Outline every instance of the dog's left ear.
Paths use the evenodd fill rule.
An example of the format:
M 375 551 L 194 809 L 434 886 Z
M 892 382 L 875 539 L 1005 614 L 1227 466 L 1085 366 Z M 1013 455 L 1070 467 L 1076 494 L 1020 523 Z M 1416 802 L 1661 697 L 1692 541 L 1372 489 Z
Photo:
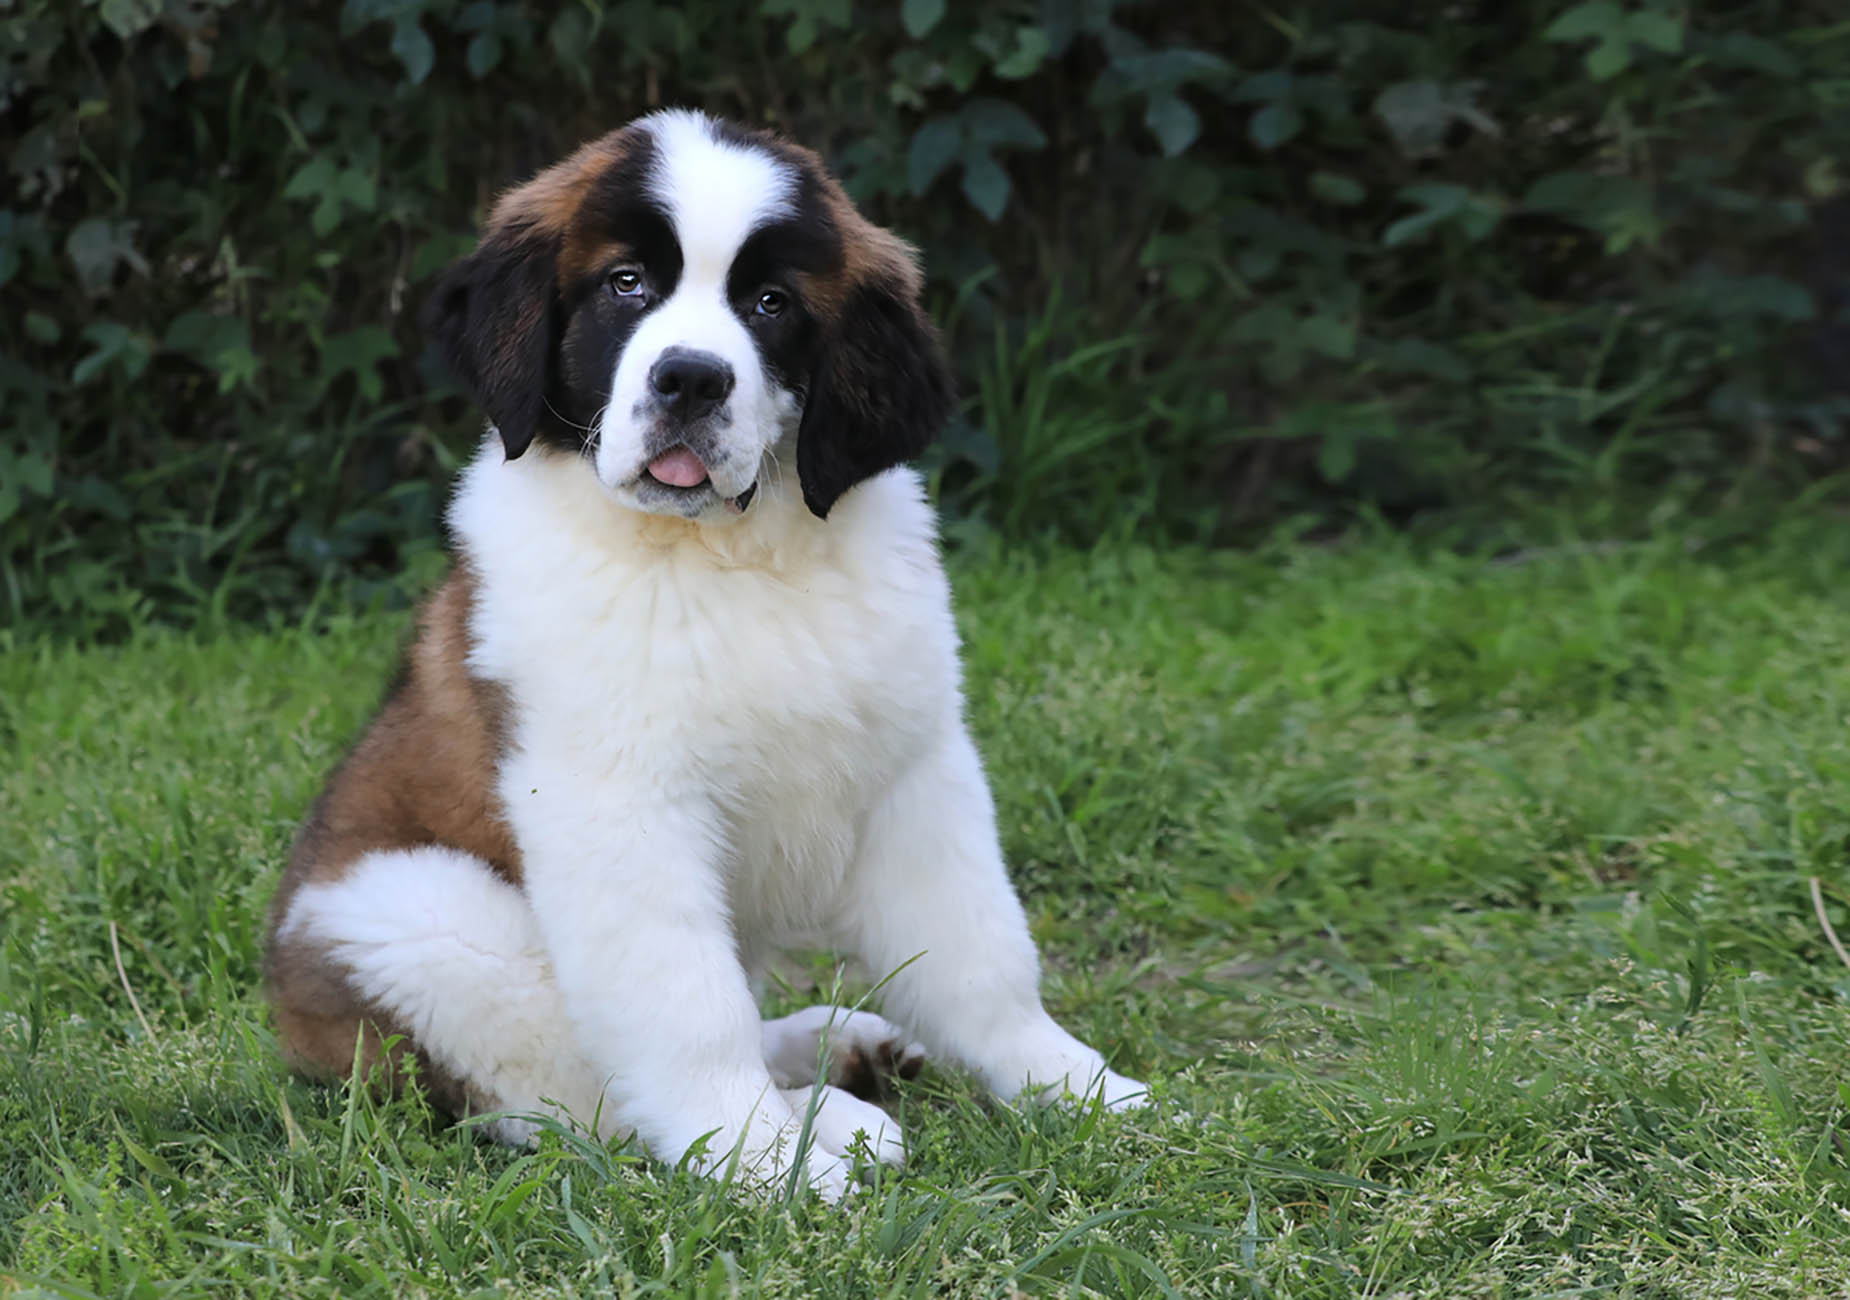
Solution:
M 861 481 L 921 454 L 948 418 L 953 404 L 953 379 L 936 331 L 921 309 L 911 288 L 897 276 L 879 273 L 851 289 L 835 321 L 825 331 L 798 432 L 797 467 L 806 506 L 823 519 L 841 495 Z
M 545 401 L 555 341 L 554 289 L 557 260 L 557 239 L 517 226 L 491 232 L 474 252 L 445 271 L 424 307 L 422 322 L 427 336 L 435 340 L 449 369 L 464 385 L 498 430 L 510 461 L 527 450 L 546 415 Z

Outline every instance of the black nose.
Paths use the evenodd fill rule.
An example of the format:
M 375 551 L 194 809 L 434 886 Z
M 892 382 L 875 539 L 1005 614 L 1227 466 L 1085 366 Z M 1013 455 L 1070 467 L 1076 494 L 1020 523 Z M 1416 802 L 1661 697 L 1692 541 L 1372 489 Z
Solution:
M 692 421 L 711 412 L 729 395 L 734 385 L 734 374 L 729 364 L 715 354 L 672 347 L 660 356 L 649 372 L 649 385 L 663 408 L 685 421 Z

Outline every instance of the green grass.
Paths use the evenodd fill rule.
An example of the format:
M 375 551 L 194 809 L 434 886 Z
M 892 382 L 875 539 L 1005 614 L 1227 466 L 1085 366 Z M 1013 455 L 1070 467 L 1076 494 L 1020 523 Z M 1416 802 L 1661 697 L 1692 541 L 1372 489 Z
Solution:
M 1156 1112 L 1127 1117 L 997 1108 L 951 1071 L 929 1071 L 895 1103 L 914 1142 L 913 1166 L 844 1209 L 743 1203 L 637 1156 L 554 1135 L 528 1156 L 481 1145 L 407 1101 L 385 1106 L 283 1074 L 254 987 L 259 918 L 296 818 L 372 702 L 404 625 L 397 619 L 338 620 L 322 633 L 149 634 L 113 651 L 26 645 L 0 655 L 0 953 L 0 1267 L 26 1294 L 1011 1296 L 1826 1296 L 1850 1291 L 1850 974 L 1830 949 L 1807 890 L 1817 876 L 1834 926 L 1850 938 L 1850 530 L 1818 513 L 1742 540 L 1551 548 L 1495 561 L 1421 552 L 1390 537 L 1211 556 L 1144 552 L 966 557 L 957 565 L 973 715 L 997 787 L 1007 849 L 1048 962 L 1047 996 L 1058 1017 L 1160 1090 Z M 780 1004 L 800 1005 L 831 977 L 822 960 L 800 965 Z

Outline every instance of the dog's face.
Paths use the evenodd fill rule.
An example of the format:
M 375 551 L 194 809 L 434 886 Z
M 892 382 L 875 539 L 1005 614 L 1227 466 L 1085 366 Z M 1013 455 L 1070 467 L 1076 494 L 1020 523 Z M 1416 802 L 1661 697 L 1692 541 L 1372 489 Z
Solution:
M 445 273 L 428 305 L 426 321 L 449 363 L 492 419 L 511 459 L 535 442 L 583 455 L 619 503 L 644 511 L 718 522 L 747 512 L 774 460 L 793 457 L 806 504 L 820 518 L 854 484 L 920 453 L 949 412 L 951 382 L 935 333 L 919 307 L 919 275 L 909 246 L 863 219 L 812 153 L 690 112 L 655 113 L 592 143 L 499 200 L 478 250 Z

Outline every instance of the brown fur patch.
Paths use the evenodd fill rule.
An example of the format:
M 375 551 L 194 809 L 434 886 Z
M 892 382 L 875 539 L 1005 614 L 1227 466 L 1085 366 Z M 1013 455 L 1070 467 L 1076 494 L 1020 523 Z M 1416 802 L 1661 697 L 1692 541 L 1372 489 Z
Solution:
M 892 1097 L 895 1093 L 894 1081 L 914 1079 L 921 1072 L 923 1056 L 907 1057 L 899 1043 L 887 1041 L 879 1044 L 871 1056 L 857 1047 L 841 1055 L 832 1064 L 828 1082 L 864 1100 L 877 1101 Z
M 849 294 L 860 285 L 883 280 L 895 285 L 906 299 L 916 301 L 924 285 L 916 249 L 902 238 L 864 218 L 816 153 L 802 146 L 777 139 L 776 147 L 790 162 L 808 171 L 818 181 L 822 202 L 841 237 L 843 257 L 839 270 L 830 276 L 800 276 L 800 288 L 811 309 L 826 320 L 836 317 Z
M 588 239 L 567 241 L 566 250 L 561 254 L 559 276 L 561 285 L 635 256 L 633 248 L 625 243 Z
M 493 1099 L 478 1097 L 465 1081 L 440 1067 L 414 1043 L 388 1012 L 360 996 L 353 988 L 344 968 L 315 946 L 300 942 L 273 943 L 266 964 L 278 1036 L 286 1063 L 305 1074 L 328 1080 L 348 1077 L 358 1051 L 360 1076 L 383 1095 L 400 1091 L 409 1077 L 412 1062 L 432 1104 L 453 1117 L 493 1109 Z
M 366 853 L 436 844 L 472 854 L 513 884 L 521 881 L 521 861 L 493 782 L 499 756 L 507 744 L 508 703 L 502 686 L 470 675 L 466 663 L 475 578 L 460 563 L 420 612 L 418 633 L 406 656 L 405 674 L 359 742 L 335 772 L 299 835 L 270 912 L 266 978 L 284 1053 L 295 1066 L 322 1076 L 343 1077 L 351 1066 L 357 1037 L 363 1036 L 363 1056 L 369 1069 L 379 1062 L 382 1038 L 401 1031 L 349 979 L 346 971 L 314 943 L 277 937 L 294 895 L 304 884 L 338 880 Z M 426 1060 L 423 1069 L 435 1100 L 452 1111 L 467 1101 L 458 1082 L 446 1078 Z M 384 1073 L 396 1087 L 410 1043 L 396 1047 Z
M 484 233 L 485 241 L 503 233 L 520 232 L 558 240 L 557 283 L 564 287 L 584 274 L 622 256 L 627 250 L 583 233 L 578 217 L 588 191 L 600 176 L 625 161 L 639 136 L 633 127 L 623 127 L 582 146 L 568 157 L 544 170 L 530 180 L 504 193 L 496 202 Z
M 564 159 L 548 167 L 529 180 L 505 192 L 496 200 L 484 233 L 493 233 L 512 227 L 525 227 L 542 234 L 564 237 L 570 230 L 587 190 L 599 175 L 624 157 L 633 134 L 627 126 L 586 143 Z

